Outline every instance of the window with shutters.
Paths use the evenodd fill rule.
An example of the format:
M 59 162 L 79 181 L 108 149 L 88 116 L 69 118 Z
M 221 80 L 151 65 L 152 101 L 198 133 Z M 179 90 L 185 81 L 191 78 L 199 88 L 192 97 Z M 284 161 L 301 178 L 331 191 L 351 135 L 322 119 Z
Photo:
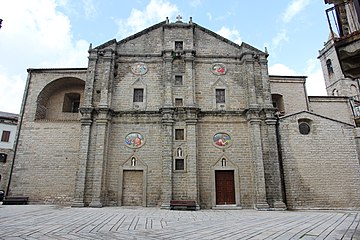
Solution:
M 1 142 L 9 142 L 10 136 L 10 131 L 3 131 L 2 134 L 1 138 Z
M 183 105 L 183 99 L 181 98 L 175 98 L 175 106 L 178 107 L 182 107 Z
M 175 41 L 175 49 L 176 51 L 183 50 L 183 41 Z
M 175 81 L 174 85 L 178 86 L 182 86 L 183 84 L 183 76 L 179 75 L 176 75 L 175 77 Z
M 134 88 L 133 102 L 143 102 L 144 95 L 144 91 L 145 90 L 141 89 L 136 88 L 135 90 Z
M 180 171 L 185 170 L 185 164 L 184 159 L 175 159 L 175 170 Z
M 184 131 L 184 129 L 175 129 L 175 140 L 180 140 L 178 141 L 185 140 Z
M 225 89 L 216 89 L 216 103 L 225 103 Z

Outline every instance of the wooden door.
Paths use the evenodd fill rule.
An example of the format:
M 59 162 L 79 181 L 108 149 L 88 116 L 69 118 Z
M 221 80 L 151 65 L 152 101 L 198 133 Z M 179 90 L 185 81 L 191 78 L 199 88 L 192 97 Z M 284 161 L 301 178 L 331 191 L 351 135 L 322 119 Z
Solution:
M 143 204 L 143 171 L 134 171 L 124 170 L 123 175 L 123 201 L 122 205 L 125 206 L 142 206 Z
M 235 199 L 234 175 L 234 171 L 232 170 L 221 171 L 223 170 L 219 171 L 215 171 L 216 191 L 216 203 L 217 205 L 236 204 Z

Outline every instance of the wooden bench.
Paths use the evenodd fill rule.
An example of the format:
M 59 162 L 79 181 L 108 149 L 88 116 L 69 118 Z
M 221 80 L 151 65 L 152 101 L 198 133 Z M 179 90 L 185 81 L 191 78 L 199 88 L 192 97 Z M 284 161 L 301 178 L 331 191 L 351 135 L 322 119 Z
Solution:
M 185 210 L 183 209 L 190 210 L 196 210 L 196 201 L 192 200 L 171 200 L 170 203 L 170 208 L 171 210 L 178 209 Z
M 5 197 L 3 201 L 3 205 L 24 205 L 28 204 L 28 201 L 29 197 L 15 196 L 7 196 L 9 197 Z

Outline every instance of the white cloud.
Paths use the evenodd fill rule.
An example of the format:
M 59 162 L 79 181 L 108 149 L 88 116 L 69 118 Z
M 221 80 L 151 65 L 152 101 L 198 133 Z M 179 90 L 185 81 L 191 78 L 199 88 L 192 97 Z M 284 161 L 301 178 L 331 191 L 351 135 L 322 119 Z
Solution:
M 206 14 L 208 17 L 209 21 L 212 21 L 212 14 L 209 12 L 206 13 Z
M 198 7 L 200 4 L 201 6 L 202 0 L 191 0 L 189 3 L 191 7 Z
M 283 42 L 285 42 L 289 41 L 289 38 L 288 38 L 286 29 L 281 30 L 283 31 L 278 32 L 278 33 L 272 40 L 272 46 L 273 44 L 272 48 L 276 48 L 280 46 L 279 45 Z
M 93 0 L 82 0 L 85 13 L 85 15 L 88 19 L 89 18 L 95 15 L 96 13 L 96 8 L 93 2 Z
M 327 95 L 326 90 L 325 83 L 322 70 L 319 62 L 318 59 L 309 59 L 307 62 L 307 68 L 305 69 L 305 73 L 308 77 L 306 84 L 307 90 L 308 95 L 313 96 L 325 96 Z
M 293 0 L 288 6 L 282 16 L 282 21 L 286 23 L 290 22 L 293 18 L 307 6 L 310 2 L 310 0 Z
M 167 1 L 161 0 L 151 0 L 150 2 L 143 11 L 136 9 L 132 9 L 129 17 L 125 20 L 118 20 L 117 23 L 119 27 L 118 34 L 119 37 L 123 38 L 142 30 L 156 23 L 163 21 L 168 17 L 171 18 L 176 15 L 179 11 L 176 5 L 174 5 Z
M 1 85 L 0 92 L 1 99 L 0 102 L 0 111 L 7 112 L 15 113 L 19 113 L 25 84 L 23 77 L 24 76 L 16 75 L 9 75 L 4 71 L 5 70 L 0 68 L 0 87 Z
M 66 4 L 66 1 L 46 0 L 20 0 L 18 1 L 7 1 L 1 4 L 0 15 L 3 20 L 3 26 L 0 31 L 0 51 L 1 55 L 0 62 L 0 76 L 1 86 L 6 86 L 6 92 L 0 95 L 0 111 L 19 112 L 24 87 L 26 78 L 26 68 L 51 67 L 87 67 L 87 52 L 89 44 L 84 40 L 74 41 L 71 31 L 71 24 L 69 18 L 55 9 L 61 4 Z M 18 86 L 22 84 L 22 87 Z
M 240 34 L 238 30 L 234 29 L 232 29 L 232 30 L 228 28 L 223 26 L 221 29 L 216 32 L 218 34 L 240 45 L 242 42 Z
M 272 75 L 277 75 L 290 76 L 301 75 L 294 70 L 290 68 L 283 64 L 275 64 L 271 66 L 269 66 L 269 74 Z
M 307 76 L 306 85 L 307 94 L 310 96 L 326 96 L 325 84 L 321 68 L 317 63 L 317 59 L 311 59 L 307 61 L 307 66 L 303 73 L 299 73 L 294 70 L 283 64 L 275 64 L 269 67 L 269 74 L 271 75 L 294 76 Z

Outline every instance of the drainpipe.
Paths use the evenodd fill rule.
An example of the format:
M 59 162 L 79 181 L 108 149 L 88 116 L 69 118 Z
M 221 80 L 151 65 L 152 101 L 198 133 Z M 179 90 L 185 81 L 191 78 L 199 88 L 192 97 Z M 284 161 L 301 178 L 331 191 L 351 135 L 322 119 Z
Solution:
M 280 121 L 279 115 L 276 115 L 276 134 L 278 153 L 278 159 L 279 163 L 280 179 L 282 188 L 283 200 L 286 205 L 287 205 L 286 194 L 285 184 L 284 177 L 283 163 L 282 158 L 281 141 L 280 133 L 279 129 Z
M 14 150 L 13 158 L 12 159 L 12 163 L 9 176 L 5 197 L 9 195 L 8 194 L 10 190 L 10 186 L 13 172 L 15 159 L 17 151 L 18 146 L 18 142 L 21 130 L 23 119 L 23 114 L 24 116 L 26 101 L 27 103 L 28 92 L 31 76 L 32 70 L 31 68 L 27 70 L 28 74 L 26 83 L 25 87 L 25 91 L 20 112 L 20 119 L 18 122 L 18 126 L 16 134 Z

